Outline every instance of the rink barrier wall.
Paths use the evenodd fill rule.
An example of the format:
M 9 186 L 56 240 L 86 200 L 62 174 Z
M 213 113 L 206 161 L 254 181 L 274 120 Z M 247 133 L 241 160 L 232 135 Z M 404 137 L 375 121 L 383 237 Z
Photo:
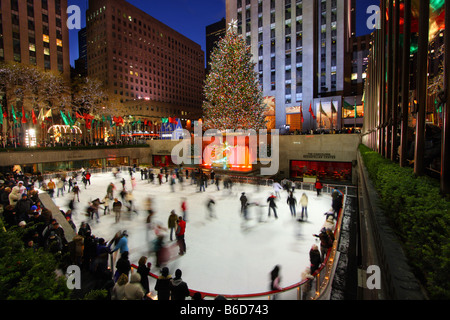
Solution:
M 339 212 L 334 233 L 335 239 L 332 247 L 328 252 L 320 268 L 313 273 L 310 278 L 304 279 L 297 283 L 285 287 L 280 290 L 268 291 L 250 294 L 227 294 L 204 292 L 192 289 L 189 289 L 191 298 L 196 293 L 200 293 L 203 298 L 208 298 L 213 299 L 218 296 L 221 295 L 227 299 L 236 300 L 255 299 L 260 300 L 263 298 L 270 300 L 276 295 L 296 290 L 296 300 L 328 300 L 329 296 L 330 284 L 332 283 L 334 270 L 338 259 L 337 260 L 338 251 L 337 251 L 341 229 L 346 194 L 344 192 L 343 205 Z M 324 185 L 324 189 L 326 193 L 331 193 L 337 186 L 328 185 Z M 347 191 L 354 188 L 353 186 L 339 186 L 342 189 Z M 156 280 L 158 279 L 158 276 L 150 271 L 149 276 Z M 138 266 L 135 264 L 130 265 L 137 270 Z

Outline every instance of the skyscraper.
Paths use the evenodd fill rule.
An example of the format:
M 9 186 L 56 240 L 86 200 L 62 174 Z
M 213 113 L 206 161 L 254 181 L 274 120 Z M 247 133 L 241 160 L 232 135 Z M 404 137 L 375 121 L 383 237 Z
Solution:
M 207 72 L 209 71 L 209 67 L 210 59 L 212 53 L 218 41 L 225 36 L 226 32 L 226 21 L 224 17 L 223 19 L 217 22 L 210 25 L 206 26 L 206 61 L 207 65 L 206 68 Z
M 123 0 L 90 0 L 87 12 L 87 46 L 88 76 L 102 81 L 113 95 L 119 98 L 133 115 L 158 118 L 165 117 L 178 117 L 188 118 L 192 115 L 199 116 L 202 103 L 202 88 L 205 72 L 204 55 L 201 46 L 139 9 Z
M 351 70 L 351 62 L 349 58 L 349 40 L 354 32 L 352 17 L 354 13 L 354 0 L 226 0 L 227 23 L 233 20 L 238 21 L 238 30 L 245 38 L 252 51 L 264 96 L 272 103 L 275 110 L 276 128 L 282 128 L 285 124 L 291 125 L 291 129 L 299 129 L 308 130 L 325 126 L 325 122 L 321 122 L 318 115 L 327 113 L 329 119 L 334 118 L 334 127 L 339 123 L 338 112 L 331 111 L 341 107 L 342 100 L 351 82 L 345 77 Z M 315 120 L 309 112 L 310 106 L 316 118 Z M 301 113 L 305 122 L 301 123 Z
M 70 79 L 69 35 L 66 24 L 67 18 L 67 0 L 9 0 L 0 2 L 0 61 L 12 61 L 37 66 L 44 69 L 62 73 L 65 79 Z
M 77 75 L 77 76 L 86 77 L 87 75 L 87 43 L 86 32 L 86 28 L 82 28 L 78 33 L 78 48 L 79 56 L 77 60 L 75 60 L 75 71 Z

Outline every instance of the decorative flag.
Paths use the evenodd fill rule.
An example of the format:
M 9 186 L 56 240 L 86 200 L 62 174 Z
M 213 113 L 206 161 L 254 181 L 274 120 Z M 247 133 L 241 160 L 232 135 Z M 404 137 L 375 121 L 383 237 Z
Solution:
M 335 105 L 333 101 L 331 107 L 332 113 L 337 113 L 337 107 L 336 109 Z
M 52 116 L 52 109 L 49 109 L 45 115 L 44 114 L 44 119 L 47 118 L 51 118 Z
M 3 124 L 3 114 L 2 105 L 0 102 L 0 124 Z
M 33 108 L 32 110 L 32 122 L 35 126 L 37 123 L 37 121 L 36 116 Z
M 11 106 L 12 112 L 11 110 L 13 119 L 14 124 L 18 123 L 17 122 L 17 120 L 13 105 Z
M 319 107 L 320 109 L 319 110 L 321 114 L 322 114 L 327 117 L 328 117 L 327 113 L 323 110 L 321 101 Z
M 344 100 L 343 108 L 347 110 L 353 110 L 354 108 L 355 107 Z
M 316 117 L 313 112 L 312 108 L 312 104 L 310 104 L 309 111 L 315 121 Z
M 43 122 L 44 121 L 44 117 L 43 110 L 41 107 L 38 117 L 39 122 Z
M 72 127 L 73 129 L 73 125 L 74 125 L 76 121 L 72 118 L 70 112 L 68 112 L 68 117 L 71 129 Z
M 63 122 L 64 120 L 65 125 L 70 125 L 70 123 L 67 117 L 61 109 L 60 111 L 61 115 Z
M 304 123 L 303 110 L 301 107 L 300 110 L 301 122 Z
M 24 110 L 24 107 L 22 107 L 22 118 L 21 122 L 24 124 L 25 124 L 27 123 L 26 118 L 26 114 Z

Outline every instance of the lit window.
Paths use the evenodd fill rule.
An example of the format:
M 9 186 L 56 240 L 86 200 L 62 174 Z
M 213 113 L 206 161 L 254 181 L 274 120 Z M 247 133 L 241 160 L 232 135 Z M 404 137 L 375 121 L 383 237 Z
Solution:
M 43 41 L 49 43 L 49 36 L 44 34 L 43 37 Z

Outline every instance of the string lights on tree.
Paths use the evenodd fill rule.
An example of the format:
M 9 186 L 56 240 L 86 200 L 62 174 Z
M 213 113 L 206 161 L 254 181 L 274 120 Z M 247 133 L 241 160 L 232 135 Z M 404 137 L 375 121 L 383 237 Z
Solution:
M 254 63 L 252 61 L 252 55 L 249 46 L 246 45 L 245 40 L 237 31 L 237 25 L 236 21 L 232 21 L 224 38 L 219 41 L 212 54 L 210 65 L 211 70 L 206 79 L 204 90 L 205 100 L 203 104 L 204 121 L 203 126 L 206 129 L 215 129 L 223 131 L 230 129 L 236 130 L 241 129 L 245 130 L 252 129 L 257 130 L 266 129 L 266 117 L 264 113 L 266 108 L 263 102 L 263 97 Z

